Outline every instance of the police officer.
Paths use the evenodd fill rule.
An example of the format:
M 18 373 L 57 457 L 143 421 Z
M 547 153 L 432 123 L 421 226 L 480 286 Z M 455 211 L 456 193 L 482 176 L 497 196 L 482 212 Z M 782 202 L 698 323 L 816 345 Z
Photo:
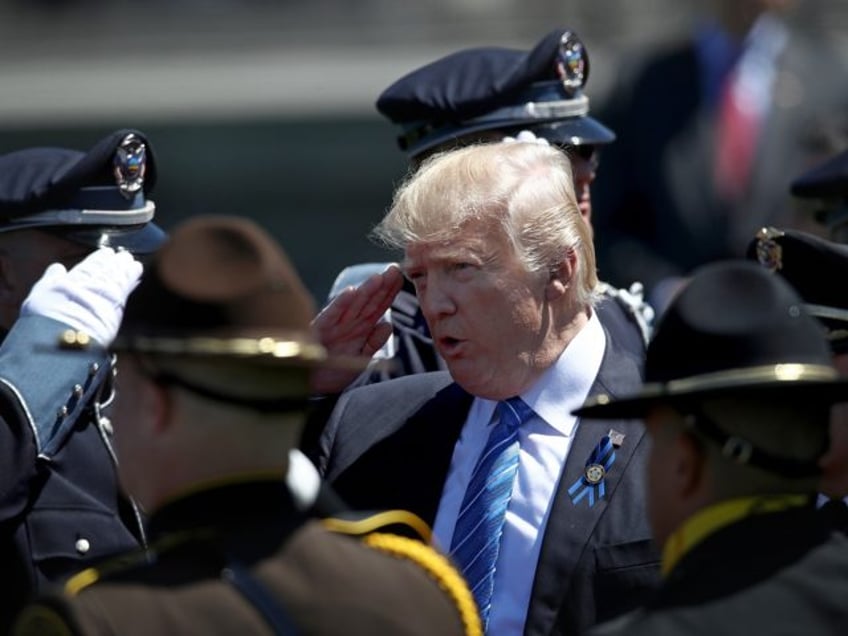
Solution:
M 5 593 L 0 614 L 0 631 L 5 632 L 11 616 L 30 593 L 79 569 L 88 562 L 136 545 L 144 539 L 138 514 L 132 503 L 119 495 L 111 442 L 111 424 L 103 410 L 110 397 L 112 371 L 109 358 L 98 352 L 77 356 L 60 356 L 52 349 L 57 334 L 68 325 L 80 328 L 104 343 L 115 335 L 125 300 L 137 281 L 143 267 L 132 256 L 146 257 L 164 241 L 165 233 L 152 222 L 156 206 L 147 196 L 156 180 L 156 168 L 151 146 L 141 131 L 121 129 L 101 139 L 87 152 L 58 148 L 29 148 L 0 156 L 0 328 L 7 333 L 0 351 L 0 558 Z M 68 298 L 87 308 L 85 312 L 69 310 Z
M 62 590 L 23 610 L 16 634 L 79 634 L 112 633 L 177 634 L 480 634 L 480 627 L 471 593 L 447 559 L 417 540 L 375 531 L 394 521 L 426 534 L 420 520 L 398 510 L 369 518 L 323 518 L 333 501 L 322 488 L 316 470 L 293 448 L 303 421 L 311 369 L 336 366 L 362 368 L 369 358 L 330 357 L 309 332 L 315 305 L 284 253 L 260 227 L 242 217 L 196 217 L 175 229 L 130 298 L 114 350 L 119 352 L 115 428 L 121 483 L 149 513 L 150 549 L 121 556 L 71 578 Z M 89 338 L 72 333 L 65 341 L 78 347 L 88 344 Z
M 716 263 L 697 270 L 660 320 L 646 355 L 645 386 L 637 394 L 597 397 L 576 413 L 590 418 L 643 418 L 652 443 L 647 465 L 649 514 L 654 534 L 663 551 L 663 582 L 653 598 L 640 610 L 589 631 L 592 635 L 765 634 L 842 634 L 848 624 L 845 571 L 848 566 L 848 538 L 830 528 L 815 508 L 822 456 L 827 449 L 830 405 L 845 397 L 848 379 L 839 376 L 818 323 L 801 308 L 802 300 L 787 282 L 751 262 L 736 260 Z
M 748 247 L 748 257 L 788 281 L 798 292 L 804 301 L 807 312 L 817 318 L 824 329 L 833 357 L 834 364 L 843 375 L 848 376 L 848 293 L 840 282 L 848 278 L 848 247 L 805 232 L 769 227 L 760 230 Z M 822 491 L 827 499 L 820 502 L 839 526 L 848 532 L 848 508 L 843 504 L 848 495 L 848 405 L 837 405 L 833 411 L 830 432 L 831 448 L 822 460 Z
M 545 142 L 560 147 L 571 159 L 578 205 L 585 221 L 591 225 L 591 186 L 597 168 L 598 148 L 615 140 L 615 134 L 589 114 L 589 100 L 583 91 L 589 72 L 589 59 L 585 45 L 572 30 L 558 29 L 549 32 L 530 51 L 495 47 L 470 48 L 450 54 L 405 75 L 384 90 L 376 102 L 378 111 L 401 129 L 397 141 L 413 167 L 435 152 L 480 141 L 499 141 L 505 138 Z M 394 336 L 380 354 L 397 363 L 357 380 L 357 384 L 445 367 L 435 352 L 411 285 L 406 281 L 389 310 Z M 596 308 L 614 343 L 641 361 L 651 328 L 653 311 L 643 300 L 639 283 L 626 290 L 600 283 L 604 298 Z M 330 299 L 379 271 L 385 279 L 393 276 L 385 271 L 386 263 L 357 265 L 341 271 L 331 290 Z M 399 277 L 391 279 L 399 286 Z

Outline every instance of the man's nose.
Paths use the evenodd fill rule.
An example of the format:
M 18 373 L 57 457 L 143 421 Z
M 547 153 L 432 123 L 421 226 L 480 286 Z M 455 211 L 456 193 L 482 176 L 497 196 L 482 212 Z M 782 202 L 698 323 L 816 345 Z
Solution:
M 426 317 L 435 317 L 441 315 L 452 313 L 455 309 L 455 304 L 443 280 L 436 276 L 429 276 L 426 287 L 418 293 L 420 306 Z

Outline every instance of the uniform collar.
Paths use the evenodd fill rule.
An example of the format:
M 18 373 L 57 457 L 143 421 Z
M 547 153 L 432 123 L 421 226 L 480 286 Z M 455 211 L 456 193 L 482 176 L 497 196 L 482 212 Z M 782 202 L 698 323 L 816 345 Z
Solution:
M 685 555 L 707 538 L 723 528 L 743 519 L 761 514 L 778 512 L 805 506 L 810 503 L 810 495 L 780 494 L 737 498 L 720 502 L 702 509 L 688 519 L 668 538 L 663 547 L 661 568 L 664 578 L 669 574 Z

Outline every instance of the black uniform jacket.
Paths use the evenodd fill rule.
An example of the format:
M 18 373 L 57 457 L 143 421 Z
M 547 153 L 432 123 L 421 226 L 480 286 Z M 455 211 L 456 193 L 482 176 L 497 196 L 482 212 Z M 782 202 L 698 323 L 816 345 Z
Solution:
M 761 635 L 792 634 L 848 634 L 848 538 L 832 529 L 823 515 L 809 507 L 749 517 L 717 531 L 682 557 L 646 608 L 599 627 L 591 632 L 592 636 L 612 635 L 659 636 L 683 634 Z
M 63 324 L 37 315 L 19 319 L 0 347 L 0 564 L 0 578 L 5 593 L 0 608 L 0 633 L 7 633 L 11 619 L 28 597 L 51 582 L 57 582 L 97 560 L 132 549 L 142 540 L 141 522 L 130 502 L 120 495 L 108 423 L 94 408 L 104 383 L 111 380 L 111 363 L 104 353 L 69 353 L 56 350 L 59 334 L 66 328 Z

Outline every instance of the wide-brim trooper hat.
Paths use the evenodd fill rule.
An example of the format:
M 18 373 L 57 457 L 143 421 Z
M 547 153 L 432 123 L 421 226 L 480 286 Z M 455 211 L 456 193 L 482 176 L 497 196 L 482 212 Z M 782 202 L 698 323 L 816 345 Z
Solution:
M 795 179 L 790 186 L 790 192 L 798 198 L 821 200 L 824 204 L 822 208 L 816 212 L 816 219 L 828 228 L 834 234 L 838 231 L 843 230 L 848 223 L 848 149 L 815 166 Z
M 714 263 L 698 269 L 661 318 L 646 353 L 644 386 L 638 393 L 627 396 L 598 395 L 575 412 L 578 416 L 601 419 L 642 418 L 655 405 L 690 405 L 718 397 L 739 396 L 776 401 L 826 404 L 848 400 L 848 378 L 840 378 L 832 363 L 831 353 L 820 324 L 803 309 L 803 301 L 789 283 L 752 262 L 739 259 Z
M 848 353 L 848 293 L 844 284 L 848 277 L 848 245 L 839 244 L 808 233 L 795 230 L 767 227 L 761 229 L 749 244 L 746 257 L 757 262 L 768 271 L 778 273 L 794 287 L 803 300 L 805 310 L 820 321 L 826 330 L 826 336 L 834 353 Z
M 589 115 L 589 100 L 583 90 L 589 74 L 589 60 L 586 48 L 574 32 L 564 29 L 556 29 L 547 34 L 533 49 L 526 51 L 495 47 L 481 47 L 462 50 L 439 59 L 404 76 L 383 91 L 376 103 L 378 111 L 403 129 L 397 143 L 412 159 L 448 141 L 489 130 L 509 132 L 525 128 L 557 145 L 605 144 L 615 140 L 615 133 Z
M 313 334 L 311 322 L 315 316 L 315 304 L 284 251 L 268 233 L 254 222 L 242 217 L 208 215 L 195 217 L 177 226 L 149 263 L 138 286 L 129 297 L 118 335 L 111 348 L 118 352 L 126 351 L 184 358 L 239 360 L 246 364 L 283 366 L 364 369 L 371 359 L 363 356 L 330 356 Z
M 144 135 L 136 130 L 124 129 L 113 132 L 99 141 L 87 153 L 64 148 L 42 147 L 23 149 L 0 156 L 0 232 L 37 228 L 57 233 L 68 239 L 94 248 L 104 246 L 126 249 L 139 257 L 154 252 L 166 238 L 165 232 L 153 222 L 156 204 L 146 197 L 156 183 L 156 167 L 152 147 Z

